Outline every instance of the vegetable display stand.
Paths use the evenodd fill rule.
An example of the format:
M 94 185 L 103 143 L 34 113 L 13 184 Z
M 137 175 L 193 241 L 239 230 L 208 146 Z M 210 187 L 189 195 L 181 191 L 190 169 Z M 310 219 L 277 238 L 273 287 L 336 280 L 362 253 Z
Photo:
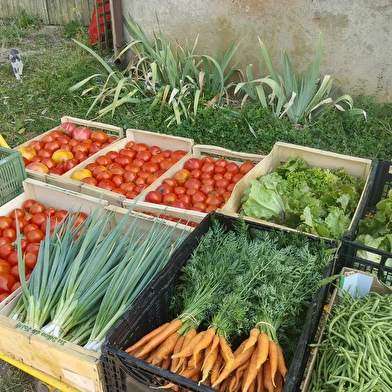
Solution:
M 277 142 L 269 154 L 246 175 L 238 182 L 233 190 L 232 195 L 223 207 L 218 210 L 221 214 L 227 214 L 230 216 L 242 216 L 248 221 L 265 223 L 278 228 L 283 228 L 296 231 L 295 226 L 286 226 L 269 220 L 271 215 L 274 219 L 273 213 L 265 219 L 261 219 L 248 216 L 243 210 L 243 201 L 245 194 L 256 181 L 261 179 L 265 176 L 274 173 L 276 169 L 281 167 L 286 164 L 291 160 L 302 160 L 306 164 L 308 168 L 334 170 L 343 170 L 345 175 L 354 176 L 352 177 L 364 182 L 364 186 L 362 192 L 358 197 L 359 201 L 352 215 L 350 224 L 347 229 L 351 227 L 353 219 L 358 213 L 359 207 L 364 201 L 364 194 L 371 170 L 372 164 L 371 160 L 348 156 L 331 152 L 287 143 Z M 272 210 L 276 215 L 275 208 L 281 214 L 276 216 L 278 219 L 285 215 L 285 200 L 289 198 L 289 194 L 286 195 L 282 190 L 283 185 L 267 184 L 263 186 L 273 190 L 267 190 L 271 193 L 263 199 L 260 197 L 260 205 L 265 206 L 265 199 L 269 199 L 265 208 Z M 313 219 L 312 214 L 306 215 L 302 209 L 302 214 L 301 219 L 301 223 L 305 223 L 303 216 L 306 216 L 308 220 L 306 223 L 309 227 L 315 229 L 316 224 L 319 225 L 318 221 Z M 319 235 L 322 237 L 340 240 L 341 234 L 339 237 L 327 235 Z M 292 204 L 296 204 L 298 200 L 293 197 Z M 272 198 L 276 193 L 276 198 Z M 252 208 L 256 211 L 256 206 Z M 297 217 L 291 219 L 295 221 Z M 303 197 L 304 192 L 300 193 Z M 275 182 L 279 181 L 275 178 Z M 261 193 L 259 191 L 258 198 Z
M 161 273 L 143 293 L 109 334 L 102 348 L 102 363 L 105 380 L 106 392 L 126 391 L 133 392 L 144 392 L 157 390 L 165 382 L 174 382 L 174 388 L 180 387 L 193 392 L 211 392 L 217 390 L 137 358 L 128 354 L 125 350 L 149 332 L 168 321 L 172 320 L 169 309 L 176 286 L 179 282 L 182 268 L 193 254 L 204 234 L 206 234 L 213 222 L 217 220 L 229 232 L 235 229 L 238 220 L 218 213 L 209 213 L 185 240 L 172 256 L 167 268 Z M 299 339 L 287 375 L 287 380 L 284 387 L 284 392 L 297 391 L 304 373 L 309 351 L 309 344 L 313 341 L 328 291 L 328 285 L 323 285 L 316 292 L 310 302 Z M 246 222 L 247 230 L 287 233 L 279 230 L 258 223 Z M 334 263 L 330 263 L 324 271 L 324 277 L 330 276 L 334 271 Z M 306 236 L 307 241 L 320 241 L 319 237 Z M 328 246 L 335 248 L 336 244 L 327 242 Z
M 334 390 L 352 390 L 365 391 L 378 390 L 387 391 L 391 390 L 390 377 L 390 356 L 388 352 L 383 352 L 383 345 L 389 351 L 391 342 L 390 325 L 392 317 L 389 309 L 392 290 L 377 279 L 374 274 L 354 269 L 344 267 L 341 271 L 318 328 L 318 340 L 311 352 L 301 388 L 301 392 L 310 392 L 316 390 L 323 390 L 327 383 L 334 386 Z M 387 335 L 376 335 L 382 333 L 382 327 L 389 335 L 389 341 Z M 388 385 L 384 383 L 385 377 L 381 374 L 386 375 Z M 374 347 L 381 350 L 375 354 Z
M 221 147 L 209 145 L 193 145 L 192 154 L 186 157 L 186 160 L 182 160 L 173 166 L 156 181 L 143 191 L 138 200 L 136 209 L 154 215 L 158 215 L 195 223 L 200 223 L 208 213 L 197 209 L 189 208 L 183 208 L 162 202 L 158 203 L 151 202 L 146 198 L 150 191 L 155 191 L 161 187 L 164 181 L 175 178 L 176 173 L 183 169 L 187 161 L 194 159 L 203 160 L 203 158 L 211 158 L 215 160 L 222 159 L 230 163 L 235 163 L 239 167 L 245 162 L 251 162 L 254 166 L 261 161 L 264 157 L 263 155 L 253 154 L 229 150 Z M 132 200 L 125 199 L 123 203 L 127 209 L 132 203 Z M 216 182 L 209 193 L 213 194 L 218 188 Z M 185 183 L 177 185 L 183 189 Z M 192 181 L 195 177 L 189 176 Z M 224 177 L 222 171 L 220 176 Z M 229 179 L 226 184 L 230 184 Z M 169 191 L 172 195 L 173 190 Z
M 26 170 L 25 170 L 21 154 L 18 152 L 4 147 L 0 147 L 0 206 L 11 200 L 23 191 L 23 182 L 26 178 Z
M 124 202 L 127 197 L 122 193 L 118 193 L 113 191 L 108 188 L 104 188 L 73 179 L 74 174 L 82 169 L 85 169 L 88 164 L 95 163 L 96 159 L 102 157 L 111 152 L 118 153 L 125 148 L 128 143 L 132 142 L 139 144 L 143 143 L 149 147 L 158 147 L 162 151 L 167 150 L 172 152 L 182 150 L 187 155 L 191 153 L 193 144 L 193 139 L 178 137 L 141 130 L 129 129 L 126 132 L 126 137 L 104 148 L 98 153 L 84 161 L 60 177 L 55 175 L 49 175 L 47 182 L 53 184 L 69 189 L 77 189 L 80 193 L 97 197 L 103 196 L 110 204 L 125 208 Z
M 392 287 L 392 250 L 390 241 L 392 216 L 391 210 L 392 204 L 391 192 L 392 186 L 392 161 L 379 160 L 376 163 L 369 182 L 366 197 L 354 219 L 351 229 L 346 232 L 342 242 L 340 262 L 342 267 L 347 267 L 374 273 L 383 282 Z
M 122 128 L 109 124 L 67 116 L 63 116 L 60 121 L 61 124 L 18 146 L 13 149 L 23 149 L 31 145 L 40 141 L 44 138 L 47 138 L 48 141 L 54 141 L 50 137 L 51 132 L 60 130 L 63 125 L 70 123 L 77 127 L 85 127 L 93 131 L 102 131 L 108 135 L 116 139 L 123 139 L 123 132 Z M 49 182 L 48 179 L 49 174 L 42 171 L 38 171 L 42 169 L 33 170 L 26 167 L 27 177 L 38 180 L 44 182 Z M 56 149 L 63 149 L 62 146 L 57 145 Z M 71 190 L 78 191 L 77 186 Z M 61 174 L 52 174 L 56 176 L 61 177 Z M 38 155 L 39 151 L 34 151 Z M 41 145 L 41 149 L 45 148 Z M 47 155 L 43 157 L 51 157 Z M 73 159 L 77 159 L 74 156 Z M 77 163 L 73 163 L 74 166 Z M 52 152 L 54 150 L 49 150 Z M 30 152 L 26 153 L 29 154 Z

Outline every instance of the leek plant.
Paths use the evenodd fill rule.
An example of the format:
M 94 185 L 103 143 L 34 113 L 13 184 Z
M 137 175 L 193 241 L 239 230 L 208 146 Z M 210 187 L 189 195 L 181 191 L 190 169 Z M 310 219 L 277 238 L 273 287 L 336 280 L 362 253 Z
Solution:
M 172 252 L 185 237 L 185 232 L 175 239 L 173 235 L 178 226 L 165 226 L 159 218 L 152 219 L 150 229 L 144 232 L 138 229 L 141 217 L 130 218 L 132 211 L 132 207 L 118 224 L 113 225 L 115 212 L 97 210 L 90 214 L 80 226 L 76 227 L 72 214 L 57 226 L 53 234 L 42 241 L 37 262 L 30 279 L 26 282 L 22 256 L 19 260 L 22 288 L 22 295 L 12 317 L 19 320 L 32 327 L 58 338 L 62 338 L 83 345 L 89 340 L 86 347 L 98 351 L 106 335 L 116 322 L 127 310 L 160 270 L 164 268 Z M 20 247 L 20 234 L 18 241 Z
M 233 57 L 239 45 L 231 43 L 223 54 L 220 49 L 215 57 L 197 53 L 198 36 L 192 46 L 187 41 L 183 47 L 178 44 L 173 45 L 165 35 L 160 30 L 153 33 L 152 42 L 132 17 L 124 18 L 124 24 L 131 38 L 130 42 L 116 55 L 120 57 L 131 57 L 124 71 L 112 68 L 93 50 L 80 42 L 74 41 L 96 58 L 103 67 L 104 72 L 92 75 L 73 85 L 70 90 L 75 91 L 84 86 L 89 86 L 83 90 L 82 94 L 99 92 L 95 95 L 89 113 L 96 105 L 101 107 L 98 111 L 98 118 L 114 111 L 120 106 L 126 104 L 136 104 L 142 102 L 150 102 L 150 111 L 158 105 L 170 107 L 172 114 L 165 120 L 168 127 L 175 123 L 179 124 L 185 119 L 193 120 L 197 116 L 200 105 L 209 105 L 218 104 L 229 99 L 228 90 L 234 86 L 233 77 L 239 72 L 232 63 Z M 102 82 L 91 86 L 97 78 Z
M 283 52 L 283 75 L 279 74 L 263 41 L 259 37 L 259 42 L 261 49 L 261 63 L 264 59 L 270 75 L 256 79 L 253 74 L 251 64 L 246 69 L 246 81 L 236 84 L 235 93 L 243 93 L 242 104 L 249 100 L 260 103 L 263 107 L 269 109 L 274 116 L 281 118 L 287 116 L 290 122 L 295 125 L 316 121 L 322 115 L 331 109 L 335 109 L 355 115 L 363 115 L 366 119 L 366 112 L 361 109 L 354 108 L 353 98 L 349 94 L 338 95 L 338 87 L 339 81 L 328 75 L 320 78 L 320 70 L 322 50 L 322 40 L 320 35 L 315 60 L 309 64 L 305 73 L 297 75 L 287 53 Z

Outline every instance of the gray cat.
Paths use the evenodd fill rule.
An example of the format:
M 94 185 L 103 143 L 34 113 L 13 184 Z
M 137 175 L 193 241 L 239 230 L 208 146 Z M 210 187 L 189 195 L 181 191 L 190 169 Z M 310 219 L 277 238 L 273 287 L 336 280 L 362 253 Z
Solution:
M 11 49 L 10 52 L 9 59 L 10 59 L 14 74 L 17 80 L 21 80 L 21 78 L 23 71 L 23 63 L 21 55 L 19 51 L 15 49 Z

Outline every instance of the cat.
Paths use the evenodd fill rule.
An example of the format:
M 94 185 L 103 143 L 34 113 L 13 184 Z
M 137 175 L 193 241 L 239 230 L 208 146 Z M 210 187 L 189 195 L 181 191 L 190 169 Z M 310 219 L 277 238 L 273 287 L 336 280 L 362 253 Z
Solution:
M 14 74 L 17 80 L 21 80 L 21 77 L 23 73 L 23 63 L 22 58 L 20 52 L 16 49 L 11 49 L 10 52 L 9 59 L 10 59 Z

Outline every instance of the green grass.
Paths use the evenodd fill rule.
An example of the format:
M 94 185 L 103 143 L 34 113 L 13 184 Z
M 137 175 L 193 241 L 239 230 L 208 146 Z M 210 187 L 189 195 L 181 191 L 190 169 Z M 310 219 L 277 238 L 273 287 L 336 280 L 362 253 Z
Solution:
M 169 111 L 168 107 L 157 106 L 152 112 L 147 105 L 123 105 L 116 110 L 114 118 L 109 114 L 98 120 L 126 128 L 136 128 L 194 138 L 196 143 L 212 144 L 239 151 L 268 153 L 276 141 L 280 141 L 298 144 L 370 159 L 392 159 L 392 103 L 375 103 L 371 97 L 355 97 L 355 106 L 367 110 L 367 120 L 360 116 L 348 116 L 336 111 L 329 112 L 316 123 L 302 129 L 296 129 L 286 120 L 277 119 L 259 105 L 251 104 L 241 109 L 235 105 L 228 107 L 204 107 L 194 121 L 189 120 L 168 128 L 164 120 L 168 117 Z M 11 67 L 8 61 L 0 62 L 0 131 L 12 148 L 58 125 L 62 116 L 67 115 L 86 119 L 93 98 L 87 94 L 82 96 L 80 91 L 72 93 L 68 90 L 73 84 L 94 73 L 101 72 L 101 65 L 67 36 L 69 31 L 62 29 L 55 30 L 44 28 L 32 18 L 31 23 L 16 21 L 0 21 L 0 35 L 6 56 L 10 47 L 19 47 L 25 62 L 23 82 L 18 82 L 13 76 Z M 78 40 L 88 42 L 87 35 L 78 29 Z M 97 116 L 98 107 L 87 118 L 92 119 Z M 26 15 L 21 19 L 28 19 Z

